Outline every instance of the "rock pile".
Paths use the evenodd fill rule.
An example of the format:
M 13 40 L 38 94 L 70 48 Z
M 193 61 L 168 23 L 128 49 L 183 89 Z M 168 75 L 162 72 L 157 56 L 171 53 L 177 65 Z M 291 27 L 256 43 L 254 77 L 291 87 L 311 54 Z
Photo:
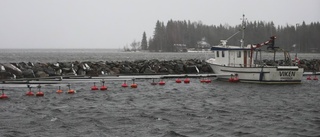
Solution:
M 34 78 L 54 76 L 88 76 L 111 75 L 124 75 L 159 74 L 177 74 L 200 73 L 213 73 L 213 72 L 209 65 L 203 60 L 196 59 L 182 60 L 178 60 L 162 61 L 155 59 L 151 60 L 124 61 L 115 61 L 83 62 L 77 61 L 73 62 L 41 63 L 40 62 L 34 63 L 30 62 L 10 63 L 4 63 L 0 64 L 0 79 L 6 79 L 29 78 Z M 316 59 L 308 60 L 303 59 L 298 66 L 304 68 L 304 72 L 314 72 L 312 71 L 320 72 L 320 59 Z M 268 60 L 264 60 L 263 62 L 268 65 L 270 65 L 275 62 Z M 276 62 L 277 64 L 281 64 L 282 60 Z
M 74 62 L 41 63 L 40 62 L 34 63 L 30 62 L 10 63 L 6 63 L 0 64 L 0 79 L 5 79 L 28 78 L 33 78 L 53 76 L 66 76 L 64 75 L 73 76 L 78 76 L 76 75 L 85 76 L 113 75 L 126 74 L 130 75 L 149 74 L 170 74 L 205 73 L 212 73 L 212 70 L 208 64 L 203 60 L 196 59 L 184 60 L 178 60 L 162 61 L 155 59 L 151 60 L 125 61 L 115 61 L 83 62 L 76 61 Z

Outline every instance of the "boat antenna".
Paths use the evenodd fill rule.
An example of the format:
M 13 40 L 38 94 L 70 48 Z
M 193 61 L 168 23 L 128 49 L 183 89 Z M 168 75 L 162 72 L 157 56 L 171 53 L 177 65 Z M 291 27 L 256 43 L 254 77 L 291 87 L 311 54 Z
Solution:
M 243 48 L 244 44 L 244 31 L 246 27 L 246 22 L 247 18 L 246 20 L 244 13 L 243 16 L 241 20 L 242 20 L 242 29 L 241 27 L 242 34 L 242 38 L 240 42 L 241 42 L 241 48 Z

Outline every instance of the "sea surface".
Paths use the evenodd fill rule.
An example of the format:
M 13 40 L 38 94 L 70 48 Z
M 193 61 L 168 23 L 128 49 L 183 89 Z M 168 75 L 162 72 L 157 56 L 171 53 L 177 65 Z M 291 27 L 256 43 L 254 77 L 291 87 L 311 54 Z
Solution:
M 320 137 L 320 81 L 308 80 L 304 77 L 301 84 L 285 85 L 273 85 L 238 83 L 231 83 L 212 79 L 212 83 L 201 83 L 199 78 L 191 78 L 189 84 L 175 83 L 175 79 L 163 79 L 167 83 L 163 86 L 150 84 L 153 80 L 141 79 L 135 81 L 139 88 L 121 88 L 122 81 L 106 81 L 107 91 L 91 91 L 92 82 L 72 82 L 70 87 L 78 92 L 74 94 L 56 94 L 57 85 L 42 85 L 41 91 L 45 93 L 44 97 L 24 96 L 28 89 L 25 85 L 8 85 L 0 84 L 5 89 L 5 93 L 10 97 L 6 100 L 0 100 L 0 137 L 119 137 L 235 137 L 239 136 L 244 137 Z M 71 52 L 63 50 L 56 52 L 44 50 L 40 53 L 32 50 L 6 52 L 0 50 L 1 62 L 39 61 L 48 62 L 63 61 L 134 60 L 155 58 L 167 60 L 176 59 L 196 58 L 205 59 L 204 53 L 136 53 L 112 52 L 101 50 L 78 50 Z M 318 54 L 306 54 L 305 57 L 318 57 Z M 65 92 L 69 88 L 65 85 L 60 85 Z M 34 94 L 39 89 L 33 88 Z M 102 84 L 96 83 L 97 87 Z M 128 81 L 129 86 L 132 81 Z
M 170 60 L 183 59 L 181 60 L 190 59 L 199 59 L 204 60 L 213 57 L 213 53 L 209 52 L 210 53 L 202 52 L 187 52 L 189 53 L 181 52 L 177 52 L 173 53 L 167 52 L 123 52 L 118 49 L 0 49 L 0 63 L 8 63 L 31 62 L 62 62 L 85 61 L 123 61 L 146 60 L 154 59 L 163 60 Z M 298 53 L 298 57 L 301 59 L 320 59 L 320 53 Z M 262 59 L 273 59 L 273 53 L 262 53 Z M 283 59 L 283 53 L 277 53 L 276 56 L 277 59 Z M 291 58 L 293 59 L 296 53 L 291 53 Z

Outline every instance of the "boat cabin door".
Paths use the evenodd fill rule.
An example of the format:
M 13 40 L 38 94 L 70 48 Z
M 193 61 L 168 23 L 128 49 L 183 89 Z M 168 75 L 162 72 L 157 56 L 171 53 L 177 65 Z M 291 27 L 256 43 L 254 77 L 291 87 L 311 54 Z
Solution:
M 236 65 L 236 54 L 235 53 L 237 52 L 233 51 L 230 51 L 229 54 L 229 65 L 235 67 Z

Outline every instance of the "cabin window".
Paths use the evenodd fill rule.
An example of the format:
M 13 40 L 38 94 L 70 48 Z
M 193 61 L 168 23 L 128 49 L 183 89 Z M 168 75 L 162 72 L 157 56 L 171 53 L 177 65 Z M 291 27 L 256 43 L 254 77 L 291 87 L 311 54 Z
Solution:
M 216 51 L 216 57 L 219 57 L 219 51 Z
M 238 51 L 237 53 L 237 57 L 240 58 L 241 58 L 241 51 Z
M 222 57 L 225 57 L 224 51 L 222 51 Z

